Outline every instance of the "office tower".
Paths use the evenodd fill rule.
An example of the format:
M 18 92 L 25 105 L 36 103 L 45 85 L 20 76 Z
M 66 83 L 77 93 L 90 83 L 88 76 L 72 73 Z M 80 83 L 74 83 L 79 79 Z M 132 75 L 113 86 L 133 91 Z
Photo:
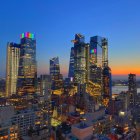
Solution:
M 52 90 L 61 89 L 63 86 L 63 77 L 61 73 L 60 75 L 60 71 L 59 58 L 57 57 L 53 57 L 55 58 L 50 59 L 50 74 L 52 82 L 51 90 L 52 88 Z
M 86 90 L 89 78 L 89 44 L 86 44 L 84 40 L 85 40 L 84 36 L 80 34 L 76 34 L 75 36 L 75 40 L 73 40 L 74 46 L 74 83 L 77 87 L 76 101 L 76 105 L 79 109 L 84 110 L 86 111 L 87 109 L 87 103 L 88 101 L 86 97 L 87 97 L 86 94 Z
M 91 65 L 95 64 L 99 67 L 103 67 L 108 66 L 108 43 L 107 39 L 99 36 L 93 36 L 95 37 L 91 37 L 90 40 L 90 63 Z
M 68 77 L 69 77 L 71 81 L 73 81 L 74 75 L 74 47 L 72 47 L 71 50 L 70 56 L 69 69 Z
M 51 76 L 49 75 L 41 75 L 40 78 L 40 87 L 41 95 L 49 95 L 51 88 Z
M 26 33 L 22 33 L 21 36 L 21 45 L 20 54 L 19 65 L 18 82 L 18 92 L 19 94 L 30 93 L 30 94 L 35 93 L 35 87 L 37 76 L 37 70 L 36 53 L 36 40 L 34 36 L 34 34 L 27 32 Z
M 102 72 L 103 77 L 102 81 L 103 79 L 102 85 L 103 83 L 103 92 L 102 90 L 103 94 L 104 105 L 108 105 L 109 101 L 110 98 L 111 100 L 112 94 L 112 82 L 111 73 L 111 69 L 108 67 L 104 67 L 103 70 L 103 74 Z
M 101 85 L 102 81 L 101 74 L 102 76 L 102 68 L 97 66 L 97 65 L 94 64 L 90 66 L 90 71 L 89 80 L 93 82 L 94 83 Z
M 60 74 L 60 70 L 59 59 L 58 57 L 53 57 L 55 58 L 50 59 L 50 74 L 51 76 L 54 75 Z
M 18 69 L 19 63 L 20 47 L 20 45 L 15 43 L 8 43 L 7 48 L 7 57 L 6 72 L 6 96 L 9 96 L 13 94 L 16 94 L 17 86 Z
M 130 94 L 130 106 L 133 107 L 135 106 L 137 93 L 136 79 L 136 75 L 135 74 L 131 74 L 131 72 L 128 76 L 128 90 Z
M 107 72 L 108 71 L 110 70 L 106 68 L 108 67 L 108 42 L 106 38 L 98 36 L 94 36 L 90 38 L 90 50 L 89 67 L 90 70 L 89 71 L 90 78 L 89 76 L 90 81 L 97 85 L 99 85 L 99 91 L 101 91 L 102 96 L 103 94 L 103 100 L 104 98 L 104 94 L 107 94 L 105 90 L 106 90 L 108 84 L 108 86 L 110 85 L 109 80 L 107 84 L 105 81 L 105 78 L 106 80 L 108 76 L 105 76 Z M 109 95 L 110 93 L 110 89 L 108 89 Z M 104 69 L 105 67 L 106 69 Z M 104 73 L 105 75 L 103 75 Z
M 83 84 L 87 82 L 89 77 L 89 44 L 85 44 L 84 39 L 85 39 L 83 35 L 79 34 L 76 34 L 75 36 L 75 40 L 73 40 L 74 44 L 74 83 L 77 84 Z

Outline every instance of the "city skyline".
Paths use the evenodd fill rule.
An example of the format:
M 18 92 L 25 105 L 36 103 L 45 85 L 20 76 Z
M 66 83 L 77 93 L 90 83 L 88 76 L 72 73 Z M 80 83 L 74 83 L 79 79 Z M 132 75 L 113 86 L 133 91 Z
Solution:
M 134 73 L 138 76 L 140 71 L 139 58 L 139 44 L 138 38 L 140 34 L 138 26 L 140 22 L 138 18 L 140 12 L 138 8 L 140 2 L 137 0 L 134 2 L 128 0 L 113 2 L 111 0 L 107 2 L 99 2 L 90 0 L 86 2 L 87 6 L 84 5 L 84 0 L 80 1 L 79 0 L 75 1 L 67 2 L 63 1 L 61 4 L 57 1 L 54 3 L 50 1 L 34 2 L 32 6 L 32 2 L 28 2 L 28 7 L 26 7 L 26 0 L 22 3 L 23 10 L 16 14 L 16 10 L 20 10 L 19 9 L 20 2 L 11 2 L 7 0 L 2 2 L 3 3 L 0 7 L 0 12 L 5 13 L 0 15 L 1 20 L 0 25 L 2 28 L 0 35 L 1 45 L 0 56 L 1 62 L 0 77 L 4 77 L 6 69 L 6 46 L 7 42 L 11 42 L 20 43 L 20 34 L 27 31 L 35 33 L 37 42 L 37 56 L 38 74 L 49 73 L 49 59 L 58 56 L 60 60 L 60 67 L 61 73 L 65 76 L 67 76 L 69 67 L 70 50 L 73 45 L 71 41 L 76 33 L 80 33 L 86 36 L 86 42 L 89 42 L 90 37 L 97 35 L 108 38 L 109 46 L 109 65 L 112 70 L 112 74 L 121 77 L 120 75 L 126 76 L 130 73 Z M 81 5 L 77 13 L 78 1 Z M 7 6 L 7 2 L 11 3 L 11 6 L 9 3 Z M 82 11 L 83 7 L 86 9 Z M 26 16 L 26 22 L 24 19 Z M 70 25 L 72 21 L 73 25 Z M 79 25 L 79 20 L 81 21 Z
M 25 0 L 21 1 L 17 0 L 1 0 L 0 5 L 0 98 L 0 140 L 105 140 L 140 140 L 140 54 L 139 56 L 140 48 L 140 27 L 139 29 L 140 21 L 140 0 L 119 0 L 115 1 L 111 0 L 42 0 Z

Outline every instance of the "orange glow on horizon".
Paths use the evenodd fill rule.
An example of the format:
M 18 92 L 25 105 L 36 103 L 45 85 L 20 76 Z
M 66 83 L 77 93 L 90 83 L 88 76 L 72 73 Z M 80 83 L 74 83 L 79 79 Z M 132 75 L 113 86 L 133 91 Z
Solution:
M 115 64 L 110 65 L 112 75 L 115 76 L 125 76 L 131 73 L 136 74 L 138 76 L 140 76 L 140 65 L 136 64 L 126 64 L 122 65 L 122 64 L 115 63 Z M 39 76 L 41 74 L 49 74 L 49 66 L 47 67 L 43 65 L 42 67 L 42 65 L 38 68 L 38 72 Z M 60 73 L 65 77 L 67 77 L 68 73 L 68 67 L 67 65 L 64 65 L 60 66 Z
M 138 75 L 140 75 L 140 67 L 139 69 L 131 67 L 132 68 L 127 68 L 123 69 L 119 68 L 114 68 L 113 66 L 112 71 L 112 75 L 127 75 L 131 73 Z

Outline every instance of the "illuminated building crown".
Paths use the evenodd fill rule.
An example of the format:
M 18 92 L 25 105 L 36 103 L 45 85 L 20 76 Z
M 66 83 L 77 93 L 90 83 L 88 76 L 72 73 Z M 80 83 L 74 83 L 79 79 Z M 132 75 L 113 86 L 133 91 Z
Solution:
M 29 32 L 24 32 L 26 33 L 22 33 L 20 36 L 21 40 L 23 38 L 27 38 L 34 39 L 35 37 L 35 35 Z

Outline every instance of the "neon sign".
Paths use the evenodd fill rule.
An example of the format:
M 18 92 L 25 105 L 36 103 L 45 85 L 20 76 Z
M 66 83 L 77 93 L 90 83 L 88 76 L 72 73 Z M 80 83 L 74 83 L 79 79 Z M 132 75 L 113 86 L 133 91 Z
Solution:
M 34 39 L 35 36 L 33 36 L 35 35 L 29 32 L 25 32 L 27 33 L 22 33 L 20 36 L 20 38 L 29 38 Z
M 96 49 L 91 49 L 90 52 L 92 54 L 96 54 L 97 53 Z

